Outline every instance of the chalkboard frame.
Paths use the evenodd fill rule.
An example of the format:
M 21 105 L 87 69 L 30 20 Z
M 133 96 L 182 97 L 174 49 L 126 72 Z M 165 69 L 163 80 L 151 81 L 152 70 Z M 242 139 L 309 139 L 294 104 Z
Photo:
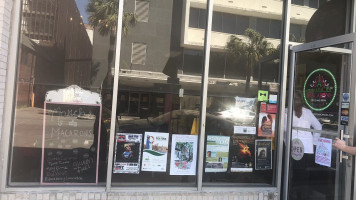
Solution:
M 64 102 L 54 102 L 46 101 L 44 102 L 43 121 L 43 127 L 42 144 L 42 148 L 41 169 L 41 177 L 40 184 L 43 185 L 96 185 L 98 184 L 98 180 L 99 160 L 100 139 L 101 129 L 101 122 L 102 108 L 102 104 L 92 104 L 84 103 Z M 99 116 L 98 133 L 97 148 L 96 152 L 97 156 L 96 163 L 96 181 L 92 183 L 75 183 L 69 182 L 57 183 L 51 183 L 43 182 L 44 174 L 43 175 L 44 169 L 44 160 L 45 146 L 46 126 L 47 104 L 68 105 L 75 105 L 82 106 L 80 105 L 87 106 L 95 106 L 99 107 Z

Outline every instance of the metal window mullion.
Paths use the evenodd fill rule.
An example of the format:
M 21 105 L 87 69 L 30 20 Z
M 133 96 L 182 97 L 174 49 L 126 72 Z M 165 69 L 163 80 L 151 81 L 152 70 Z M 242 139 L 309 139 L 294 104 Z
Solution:
M 116 126 L 116 121 L 117 99 L 118 93 L 119 71 L 120 60 L 121 46 L 122 27 L 123 9 L 123 1 L 119 1 L 118 17 L 117 28 L 115 54 L 115 65 L 113 86 L 113 90 L 111 116 L 110 134 L 109 145 L 108 163 L 107 170 L 106 189 L 107 193 L 111 191 L 112 169 L 113 163 L 114 141 Z
M 280 77 L 281 84 L 280 97 L 279 102 L 280 100 L 279 109 L 280 113 L 279 122 L 279 128 L 278 132 L 280 136 L 279 135 L 278 142 L 278 148 L 276 166 L 277 164 L 277 181 L 276 186 L 277 184 L 278 191 L 281 191 L 282 177 L 282 170 L 286 169 L 282 169 L 283 155 L 283 146 L 285 126 L 285 117 L 284 119 L 286 99 L 287 95 L 286 94 L 288 70 L 288 61 L 289 43 L 290 21 L 291 4 L 291 0 L 283 1 L 283 5 L 284 11 L 283 16 L 281 24 L 283 26 L 281 39 L 282 43 L 281 61 L 280 64 L 281 72 Z M 284 162 L 288 162 L 285 159 Z
M 355 104 L 356 98 L 356 85 L 355 87 L 356 81 L 356 69 L 355 65 L 356 61 L 356 56 L 355 52 L 356 48 L 356 44 L 355 40 L 352 44 L 352 50 L 353 52 L 351 60 L 351 74 L 350 93 L 350 110 L 355 110 L 356 106 Z M 355 140 L 355 135 L 354 131 L 356 130 L 356 122 L 355 115 L 350 115 L 349 117 L 349 121 L 348 132 L 354 136 L 352 136 Z M 353 190 L 351 191 L 355 191 L 356 187 L 356 181 L 353 177 Z M 356 192 L 353 192 L 353 199 L 356 199 Z M 351 159 L 354 159 L 354 168 L 356 165 L 356 160 L 354 157 Z M 353 24 L 353 29 L 351 30 L 355 31 L 355 24 Z M 354 173 L 353 173 L 355 177 L 355 168 L 354 170 L 353 168 Z M 355 14 L 355 11 L 352 13 Z M 354 4 L 356 3 L 354 2 L 353 2 Z M 354 14 L 353 18 L 355 16 Z M 355 22 L 356 21 L 352 22 L 355 23 Z M 352 144 L 355 145 L 355 143 Z
M 342 35 L 329 38 L 311 42 L 293 46 L 291 48 L 294 52 L 298 52 L 321 48 L 326 47 L 334 46 L 340 44 L 348 43 L 349 42 L 353 42 L 355 37 L 355 33 L 350 33 L 348 34 Z M 347 53 L 347 51 L 342 52 L 345 53 Z
M 355 32 L 356 23 L 355 25 L 356 19 L 355 21 L 356 13 L 356 5 L 355 0 L 352 0 L 351 3 L 351 20 L 350 25 L 351 23 L 350 32 L 353 33 Z
M 291 50 L 290 64 L 291 70 L 290 68 L 289 85 L 288 107 L 287 120 L 287 125 L 286 134 L 285 139 L 286 137 L 285 155 L 284 159 L 285 163 L 284 172 L 284 176 L 283 183 L 284 183 L 283 198 L 281 199 L 288 199 L 288 191 L 289 187 L 288 183 L 289 179 L 290 149 L 290 143 L 291 143 L 290 139 L 292 127 L 292 123 L 293 107 L 292 105 L 293 101 L 294 84 L 295 68 L 295 56 L 296 52 L 292 51 Z
M 204 43 L 204 59 L 201 90 L 202 91 L 201 96 L 200 117 L 199 130 L 200 128 L 199 148 L 198 161 L 199 159 L 198 166 L 198 171 L 197 182 L 198 190 L 201 191 L 202 189 L 202 183 L 204 163 L 204 157 L 205 135 L 206 112 L 207 99 L 207 95 L 208 85 L 210 51 L 211 37 L 212 21 L 213 9 L 213 5 L 214 1 L 212 0 L 207 0 L 206 24 Z

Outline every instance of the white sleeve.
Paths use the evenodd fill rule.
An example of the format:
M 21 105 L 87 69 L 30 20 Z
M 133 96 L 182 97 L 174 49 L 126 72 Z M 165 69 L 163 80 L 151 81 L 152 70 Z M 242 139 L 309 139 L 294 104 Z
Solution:
M 314 128 L 312 129 L 318 130 L 322 130 L 322 126 L 320 122 L 318 120 L 310 110 L 308 110 L 308 120 L 310 120 L 311 126 Z M 321 134 L 319 133 L 313 133 L 313 144 L 317 146 L 318 140 L 319 139 Z

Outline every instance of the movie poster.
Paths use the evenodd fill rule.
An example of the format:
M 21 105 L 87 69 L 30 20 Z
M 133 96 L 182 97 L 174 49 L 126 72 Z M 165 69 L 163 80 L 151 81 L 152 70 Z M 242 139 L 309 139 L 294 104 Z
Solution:
M 206 151 L 206 155 L 205 172 L 225 172 L 227 171 L 228 163 L 229 149 L 230 137 L 226 136 L 219 136 L 209 135 L 207 136 Z
M 171 154 L 170 171 L 170 175 L 196 175 L 197 151 L 198 136 L 196 135 L 185 135 L 173 134 L 172 137 Z
M 232 151 L 231 159 L 232 157 L 231 164 L 231 172 L 251 172 L 253 171 L 254 161 L 254 151 L 255 135 L 233 135 L 232 138 Z
M 151 132 L 145 132 L 144 141 L 144 147 L 142 159 L 142 171 L 147 171 L 166 172 L 167 156 L 168 149 L 169 133 Z
M 256 154 L 255 163 L 255 169 L 258 170 L 265 170 L 272 169 L 272 140 L 256 140 L 255 143 L 255 150 Z
M 276 114 L 264 113 L 260 113 L 259 116 L 259 121 L 258 136 L 263 137 L 274 137 L 275 133 L 275 132 Z
M 116 133 L 116 140 L 115 153 L 114 162 L 113 173 L 129 173 L 138 174 L 140 170 L 141 145 L 142 143 L 142 135 L 140 134 L 120 133 Z

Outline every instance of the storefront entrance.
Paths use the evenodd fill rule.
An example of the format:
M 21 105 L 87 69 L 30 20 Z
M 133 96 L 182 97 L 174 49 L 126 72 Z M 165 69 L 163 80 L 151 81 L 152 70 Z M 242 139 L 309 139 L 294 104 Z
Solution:
M 334 200 L 351 199 L 353 188 L 353 172 L 352 156 L 342 153 L 331 145 L 336 137 L 344 139 L 349 145 L 353 145 L 354 131 L 354 120 L 353 111 L 355 107 L 354 97 L 355 86 L 353 78 L 354 70 L 351 64 L 355 56 L 352 53 L 354 34 L 346 35 L 291 47 L 291 69 L 289 73 L 289 97 L 287 105 L 285 122 L 286 126 L 286 136 L 284 141 L 286 145 L 286 157 L 287 163 L 285 169 L 286 174 L 284 178 L 284 199 L 297 200 L 305 199 L 318 200 Z

